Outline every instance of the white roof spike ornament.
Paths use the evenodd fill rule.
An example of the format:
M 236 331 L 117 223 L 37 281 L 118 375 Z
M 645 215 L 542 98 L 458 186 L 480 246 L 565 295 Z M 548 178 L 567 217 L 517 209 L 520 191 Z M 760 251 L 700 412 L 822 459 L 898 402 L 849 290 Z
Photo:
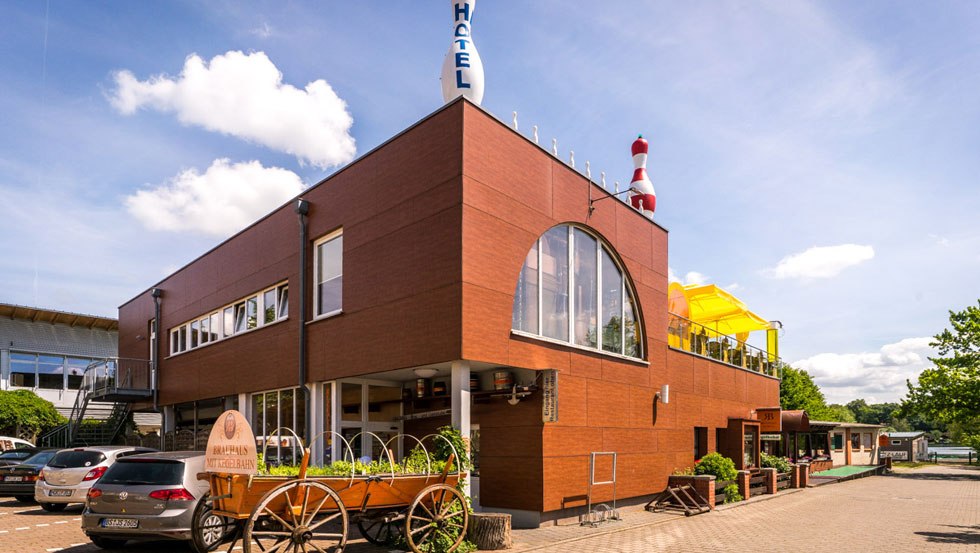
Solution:
M 482 61 L 473 41 L 471 27 L 476 0 L 450 0 L 453 13 L 453 36 L 452 43 L 444 59 L 441 74 L 441 84 L 443 99 L 447 103 L 460 96 L 464 96 L 475 104 L 481 105 L 484 94 L 484 73 Z
M 600 175 L 600 182 L 601 186 L 605 189 L 607 188 L 605 172 L 601 172 Z
M 552 154 L 557 157 L 558 155 L 557 143 L 557 139 L 553 137 L 552 142 Z
M 535 144 L 539 144 L 538 129 L 537 124 L 532 127 L 533 140 Z
M 653 185 L 646 172 L 646 165 L 649 146 L 648 142 L 640 135 L 632 144 L 631 149 L 634 167 L 634 172 L 630 186 L 632 190 L 629 195 L 631 204 L 647 217 L 653 218 L 656 205 L 656 195 Z
M 575 164 L 574 151 L 570 151 L 569 160 L 570 166 L 575 169 Z
M 519 131 L 518 122 L 518 115 L 516 111 L 512 111 L 513 115 L 512 124 L 515 131 Z
M 590 181 L 591 179 L 591 173 L 590 162 L 591 161 L 587 160 L 585 166 L 585 172 L 586 176 Z

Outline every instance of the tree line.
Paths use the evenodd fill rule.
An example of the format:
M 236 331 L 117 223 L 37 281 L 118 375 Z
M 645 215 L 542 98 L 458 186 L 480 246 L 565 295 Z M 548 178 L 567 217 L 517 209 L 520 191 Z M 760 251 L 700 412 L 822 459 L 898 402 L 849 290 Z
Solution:
M 949 439 L 954 442 L 971 445 L 980 452 L 980 299 L 977 306 L 968 306 L 963 311 L 949 311 L 950 327 L 935 335 L 930 345 L 936 349 L 938 356 L 929 358 L 933 365 L 922 372 L 915 383 L 907 381 L 908 392 L 901 402 L 869 404 L 863 399 L 856 399 L 846 404 L 827 404 L 824 395 L 806 371 L 789 367 L 785 367 L 780 387 L 780 405 L 786 410 L 805 409 L 812 420 L 881 424 L 894 431 L 928 431 L 931 440 Z

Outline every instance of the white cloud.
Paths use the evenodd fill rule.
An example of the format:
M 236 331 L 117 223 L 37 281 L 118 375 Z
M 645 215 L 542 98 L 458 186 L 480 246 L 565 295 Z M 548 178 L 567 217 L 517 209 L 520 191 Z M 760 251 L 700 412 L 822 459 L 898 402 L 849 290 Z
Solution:
M 227 236 L 241 229 L 302 191 L 303 183 L 298 175 L 285 169 L 275 167 L 265 168 L 257 161 L 231 164 L 228 159 L 218 159 L 202 174 L 195 169 L 185 170 L 166 183 L 154 188 L 139 191 L 125 199 L 126 206 L 131 214 L 152 230 L 185 231 L 198 231 L 217 236 Z
M 856 398 L 864 398 L 872 402 L 895 401 L 903 397 L 907 389 L 905 383 L 907 379 L 915 379 L 922 370 L 931 365 L 927 357 L 934 353 L 929 344 L 933 339 L 929 337 L 906 338 L 896 343 L 884 345 L 877 352 L 859 353 L 823 353 L 791 363 L 793 367 L 807 371 L 824 393 L 829 403 L 845 403 Z
M 836 246 L 812 247 L 800 253 L 792 254 L 781 259 L 775 267 L 763 270 L 763 274 L 771 278 L 781 279 L 790 278 L 832 278 L 848 267 L 856 265 L 874 258 L 874 248 L 869 245 L 843 244 Z
M 692 284 L 697 284 L 699 285 L 704 284 L 711 278 L 706 275 L 695 271 L 688 271 L 682 278 L 678 277 L 672 268 L 668 267 L 668 282 L 679 282 L 685 285 Z
M 282 82 L 282 74 L 263 52 L 245 54 L 239 51 L 230 51 L 207 62 L 195 54 L 187 58 L 180 76 L 173 78 L 161 74 L 141 82 L 127 69 L 114 74 L 116 88 L 110 98 L 112 105 L 121 113 L 129 115 L 142 108 L 150 108 L 165 112 L 174 112 L 184 125 L 194 125 L 236 137 L 296 156 L 301 163 L 308 162 L 321 168 L 339 165 L 350 161 L 355 156 L 355 142 L 349 131 L 353 121 L 346 104 L 324 79 L 309 82 L 303 90 Z

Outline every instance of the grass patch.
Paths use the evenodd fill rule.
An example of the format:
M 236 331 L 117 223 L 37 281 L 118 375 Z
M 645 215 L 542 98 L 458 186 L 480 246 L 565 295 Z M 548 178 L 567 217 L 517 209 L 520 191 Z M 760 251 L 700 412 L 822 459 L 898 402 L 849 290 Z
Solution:
M 894 462 L 893 465 L 894 468 L 901 468 L 914 469 L 933 465 L 933 463 L 927 462 Z

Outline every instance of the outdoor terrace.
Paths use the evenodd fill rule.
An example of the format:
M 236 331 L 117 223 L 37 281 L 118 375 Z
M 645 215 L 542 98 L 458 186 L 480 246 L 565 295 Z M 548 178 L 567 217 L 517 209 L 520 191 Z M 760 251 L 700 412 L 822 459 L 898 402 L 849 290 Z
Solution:
M 736 367 L 781 379 L 783 363 L 778 356 L 748 344 L 734 336 L 723 334 L 713 329 L 673 313 L 668 313 L 668 344 L 671 348 L 684 351 L 708 358 Z

